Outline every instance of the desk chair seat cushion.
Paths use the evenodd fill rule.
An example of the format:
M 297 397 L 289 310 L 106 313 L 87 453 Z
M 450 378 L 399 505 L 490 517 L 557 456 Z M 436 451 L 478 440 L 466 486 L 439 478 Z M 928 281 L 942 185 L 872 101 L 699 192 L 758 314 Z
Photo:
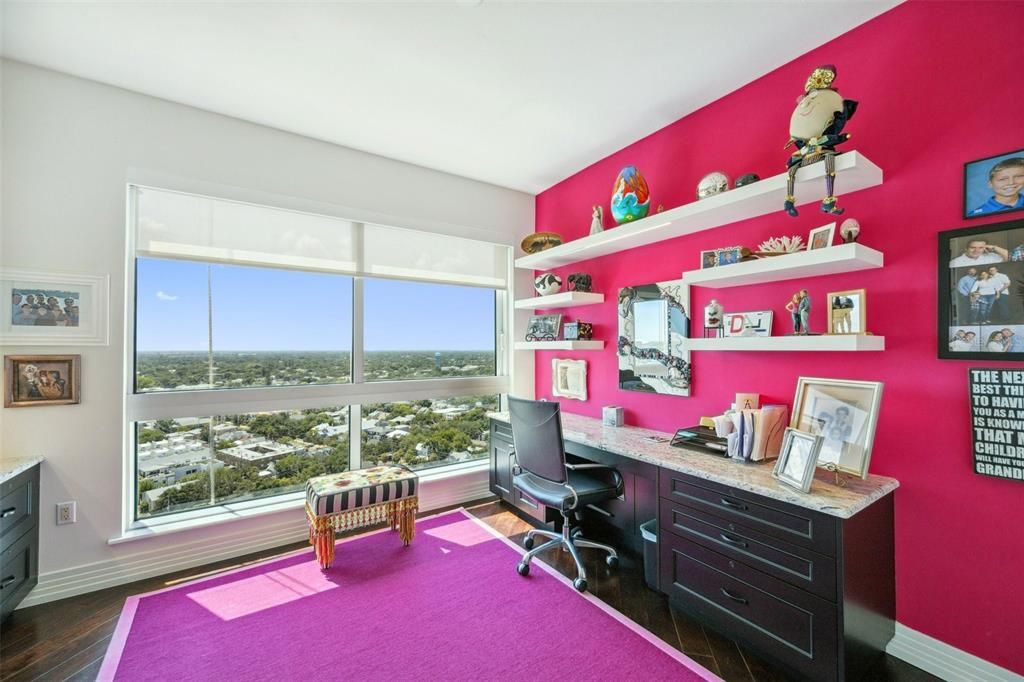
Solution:
M 621 480 L 614 476 L 609 469 L 608 473 L 568 471 L 568 485 L 575 489 L 578 496 L 575 506 L 572 492 L 562 483 L 553 482 L 525 471 L 513 477 L 513 485 L 543 505 L 556 508 L 563 512 L 617 497 L 622 493 Z

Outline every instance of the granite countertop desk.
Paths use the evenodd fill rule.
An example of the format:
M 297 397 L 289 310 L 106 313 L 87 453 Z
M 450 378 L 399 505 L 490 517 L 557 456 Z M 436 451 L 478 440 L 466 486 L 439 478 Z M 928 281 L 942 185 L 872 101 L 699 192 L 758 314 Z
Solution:
M 702 450 L 670 446 L 668 442 L 654 442 L 645 439 L 652 437 L 670 438 L 672 434 L 632 426 L 606 427 L 598 419 L 562 412 L 561 417 L 564 438 L 570 441 L 722 484 L 841 518 L 848 518 L 895 490 L 900 485 L 896 479 L 870 474 L 867 479 L 847 478 L 845 487 L 834 484 L 834 474 L 820 469 L 816 473 L 809 493 L 802 493 L 779 482 L 772 475 L 775 459 L 765 463 L 746 463 L 707 453 Z M 499 421 L 509 422 L 508 412 L 492 412 L 488 416 Z
M 4 483 L 13 478 L 17 475 L 29 469 L 36 464 L 41 462 L 45 459 L 41 456 L 27 457 L 9 457 L 5 456 L 0 458 L 0 484 Z

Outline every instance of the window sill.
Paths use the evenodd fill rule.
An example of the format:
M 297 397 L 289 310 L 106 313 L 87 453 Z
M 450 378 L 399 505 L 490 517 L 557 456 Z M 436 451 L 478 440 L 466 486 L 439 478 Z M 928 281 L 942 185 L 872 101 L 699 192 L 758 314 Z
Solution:
M 305 503 L 305 492 L 298 492 L 261 500 L 252 500 L 175 514 L 173 518 L 160 518 L 134 522 L 119 535 L 108 540 L 108 545 L 114 545 L 201 528 L 219 525 L 280 512 L 302 509 Z M 446 481 L 488 470 L 488 458 L 477 461 L 445 467 L 435 471 L 427 470 L 420 474 L 421 489 L 444 485 Z

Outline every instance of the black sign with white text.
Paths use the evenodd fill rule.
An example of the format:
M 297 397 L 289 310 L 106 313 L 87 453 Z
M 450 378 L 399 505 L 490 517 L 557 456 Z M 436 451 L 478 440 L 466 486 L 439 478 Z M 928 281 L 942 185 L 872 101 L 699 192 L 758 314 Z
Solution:
M 972 418 L 972 449 L 975 473 L 989 476 L 1024 481 L 1024 370 L 1008 369 L 969 369 L 970 402 Z

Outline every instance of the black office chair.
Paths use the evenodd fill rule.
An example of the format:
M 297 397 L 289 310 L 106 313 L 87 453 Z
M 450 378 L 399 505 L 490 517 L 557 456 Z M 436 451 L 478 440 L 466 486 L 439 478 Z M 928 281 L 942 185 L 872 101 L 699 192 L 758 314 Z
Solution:
M 618 564 L 618 554 L 613 547 L 581 538 L 581 529 L 573 527 L 572 520 L 582 520 L 582 511 L 587 505 L 618 497 L 623 492 L 623 479 L 614 467 L 595 463 L 573 464 L 566 462 L 560 418 L 560 405 L 555 402 L 535 401 L 508 397 L 515 461 L 513 486 L 543 505 L 558 509 L 563 517 L 562 533 L 533 529 L 528 532 L 524 544 L 528 551 L 517 566 L 518 574 L 528 576 L 531 559 L 541 552 L 556 547 L 567 549 L 573 557 L 578 573 L 574 586 L 580 592 L 587 590 L 586 573 L 577 550 L 581 547 L 601 549 L 608 553 L 606 560 L 610 567 Z M 535 548 L 533 538 L 538 535 L 551 540 Z

